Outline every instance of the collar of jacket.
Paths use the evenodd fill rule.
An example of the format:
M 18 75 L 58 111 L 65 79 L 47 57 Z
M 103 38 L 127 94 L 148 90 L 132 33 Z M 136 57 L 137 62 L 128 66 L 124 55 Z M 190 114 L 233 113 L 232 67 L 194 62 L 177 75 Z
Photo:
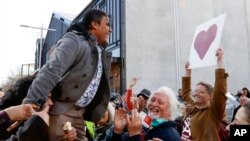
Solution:
M 102 51 L 106 49 L 102 46 L 103 45 L 98 44 L 96 36 L 92 35 L 94 34 L 89 33 L 89 39 L 88 39 L 90 44 L 93 46 L 97 46 L 100 47 L 100 48 Z
M 153 119 L 151 123 L 151 126 L 154 127 L 155 127 L 163 123 L 164 122 L 168 121 L 167 120 L 162 118 L 155 118 L 157 119 Z

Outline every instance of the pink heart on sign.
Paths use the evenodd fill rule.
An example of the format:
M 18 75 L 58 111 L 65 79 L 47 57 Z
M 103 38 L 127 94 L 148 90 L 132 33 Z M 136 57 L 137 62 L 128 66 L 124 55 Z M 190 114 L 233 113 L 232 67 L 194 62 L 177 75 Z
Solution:
M 218 25 L 214 24 L 212 25 L 211 25 L 207 31 L 207 32 L 204 30 L 200 31 L 196 37 L 194 44 L 195 49 L 198 54 L 200 59 L 203 60 L 203 59 L 207 52 L 210 47 L 210 46 L 214 40 L 216 36 L 217 30 L 217 26 Z

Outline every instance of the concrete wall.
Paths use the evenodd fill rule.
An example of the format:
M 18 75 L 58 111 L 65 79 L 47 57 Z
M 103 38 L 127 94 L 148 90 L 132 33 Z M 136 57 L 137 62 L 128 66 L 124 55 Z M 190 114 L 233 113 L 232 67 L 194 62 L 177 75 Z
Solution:
M 221 45 L 224 51 L 225 56 L 224 63 L 230 77 L 228 79 L 228 90 L 234 93 L 239 89 L 246 86 L 246 87 L 250 88 L 250 34 L 250 2 L 246 0 L 175 0 L 126 0 L 125 7 L 126 39 L 126 63 L 127 83 L 134 76 L 140 77 L 138 83 L 135 87 L 135 91 L 136 93 L 143 88 L 148 88 L 152 91 L 161 86 L 168 86 L 176 90 L 181 86 L 181 77 L 184 73 L 184 65 L 188 59 L 193 36 L 196 26 L 205 22 L 224 13 L 227 13 L 221 40 Z M 214 84 L 214 71 L 216 67 L 206 67 L 204 68 L 195 69 L 191 72 L 193 77 L 192 82 L 194 84 L 202 80 Z
M 173 87 L 175 86 L 175 79 L 176 73 L 175 68 L 175 57 L 171 52 L 175 52 L 174 45 L 174 23 L 172 11 L 173 11 L 173 1 L 165 0 L 126 0 L 126 22 L 126 63 L 127 83 L 133 77 L 139 77 L 138 83 L 135 87 L 135 92 L 139 92 L 142 88 L 147 88 L 151 90 L 154 90 L 160 86 L 167 85 Z

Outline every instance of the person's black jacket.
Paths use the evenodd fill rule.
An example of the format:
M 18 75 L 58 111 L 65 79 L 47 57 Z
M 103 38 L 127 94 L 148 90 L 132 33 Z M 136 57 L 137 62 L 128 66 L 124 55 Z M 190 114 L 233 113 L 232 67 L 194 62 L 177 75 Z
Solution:
M 26 121 L 23 126 L 19 127 L 16 133 L 16 134 L 11 135 L 11 137 L 6 141 L 48 141 L 48 128 L 49 128 L 47 124 L 45 123 L 43 119 L 36 115 L 34 115 Z
M 172 121 L 166 121 L 168 122 L 163 122 L 163 123 L 151 129 L 144 134 L 144 138 L 143 135 L 137 135 L 130 137 L 129 138 L 128 132 L 120 134 L 113 133 L 108 136 L 106 136 L 106 141 L 138 141 L 142 140 L 142 139 L 146 141 L 151 140 L 154 138 L 158 138 L 164 141 L 180 141 L 180 136 L 177 130 L 176 129 L 176 123 Z

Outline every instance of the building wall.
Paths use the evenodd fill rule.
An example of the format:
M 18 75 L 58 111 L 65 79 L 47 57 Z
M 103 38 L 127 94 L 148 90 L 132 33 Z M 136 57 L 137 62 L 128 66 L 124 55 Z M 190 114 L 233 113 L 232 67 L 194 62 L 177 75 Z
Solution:
M 120 93 L 120 86 L 121 88 L 120 83 L 120 76 L 121 78 L 120 71 L 120 64 L 116 62 L 112 62 L 111 65 L 110 81 L 111 91 L 113 92 Z
M 161 86 L 168 86 L 176 90 L 181 86 L 181 77 L 184 73 L 184 65 L 188 59 L 194 32 L 197 25 L 207 21 L 224 13 L 227 13 L 221 40 L 221 46 L 224 51 L 224 63 L 228 73 L 229 73 L 228 84 L 228 90 L 234 93 L 239 89 L 246 86 L 246 87 L 250 88 L 250 81 L 249 77 L 250 71 L 250 55 L 250 9 L 250 2 L 246 0 L 201 0 L 129 0 L 125 0 L 125 27 L 126 35 L 125 39 L 126 47 L 125 53 L 126 61 L 126 77 L 127 83 L 133 77 L 139 77 L 139 81 L 135 87 L 135 91 L 138 92 L 143 88 L 148 88 L 152 91 Z M 216 67 L 215 66 L 202 68 L 192 70 L 192 81 L 193 85 L 201 80 L 214 84 L 214 71 Z
M 138 77 L 138 82 L 134 89 L 138 92 L 143 88 L 147 88 L 151 90 L 154 90 L 160 86 L 166 85 L 171 87 L 175 87 L 176 83 L 176 68 L 175 57 L 173 54 L 175 53 L 174 42 L 175 38 L 174 33 L 174 17 L 173 15 L 174 5 L 173 1 L 169 0 L 126 0 L 125 8 L 126 26 L 126 57 L 126 65 L 127 83 L 133 77 Z

